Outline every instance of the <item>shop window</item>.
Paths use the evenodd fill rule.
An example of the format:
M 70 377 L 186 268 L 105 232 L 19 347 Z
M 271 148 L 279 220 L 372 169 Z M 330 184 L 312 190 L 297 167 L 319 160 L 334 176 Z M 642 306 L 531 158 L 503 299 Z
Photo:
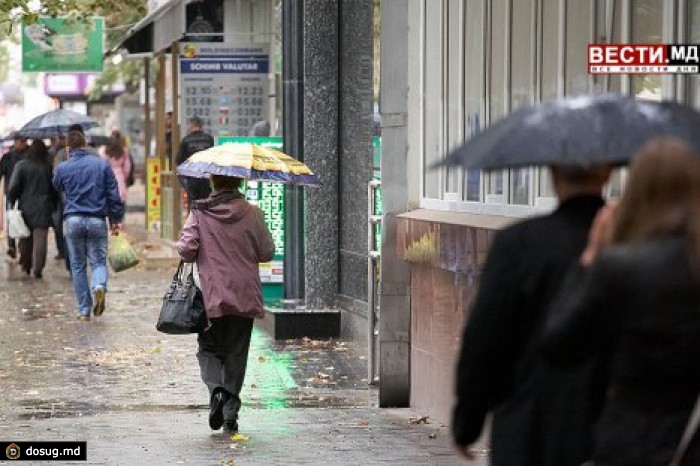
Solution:
M 443 108 L 444 103 L 443 98 L 444 68 L 443 51 L 444 41 L 443 18 L 442 9 L 444 5 L 444 0 L 436 1 L 431 1 L 429 5 L 424 5 L 423 32 L 423 45 L 424 49 L 422 54 L 423 96 L 422 102 L 423 120 L 424 188 L 424 197 L 434 199 L 441 199 L 444 188 L 443 178 L 445 173 L 445 169 L 435 170 L 429 168 L 444 157 L 443 130 L 444 121 Z
M 700 43 L 700 0 L 689 0 L 688 7 L 688 43 Z M 700 108 L 700 75 L 695 74 L 687 77 L 687 82 L 689 89 L 689 102 L 697 108 Z
M 193 42 L 219 42 L 223 41 L 224 26 L 223 25 L 223 0 L 203 0 L 187 4 L 186 12 L 187 36 L 187 40 Z
M 662 0 L 593 0 L 586 2 L 575 0 L 419 0 L 420 14 L 411 16 L 409 28 L 420 31 L 420 53 L 411 56 L 410 88 L 420 90 L 420 99 L 415 100 L 417 127 L 421 130 L 414 136 L 422 156 L 423 170 L 423 207 L 453 209 L 459 210 L 504 215 L 527 215 L 556 206 L 556 197 L 547 167 L 525 167 L 484 172 L 459 168 L 428 170 L 430 166 L 480 131 L 523 106 L 586 92 L 628 92 L 638 98 L 659 99 L 663 95 L 674 95 L 670 88 L 680 81 L 687 86 L 678 93 L 700 108 L 700 76 L 691 76 L 670 80 L 655 76 L 589 76 L 586 69 L 587 44 L 591 42 L 621 43 L 625 41 L 641 43 L 660 43 L 673 41 L 664 29 L 665 15 L 679 13 Z M 700 43 L 700 0 L 687 0 L 687 43 Z M 622 194 L 627 171 L 622 169 L 615 171 L 606 190 L 607 197 L 616 198 Z
M 632 13 L 631 24 L 631 43 L 663 43 L 663 28 L 664 6 L 662 0 L 631 0 Z M 652 100 L 662 100 L 662 82 L 661 75 L 655 74 L 649 75 L 633 75 L 631 78 L 631 93 L 638 98 Z

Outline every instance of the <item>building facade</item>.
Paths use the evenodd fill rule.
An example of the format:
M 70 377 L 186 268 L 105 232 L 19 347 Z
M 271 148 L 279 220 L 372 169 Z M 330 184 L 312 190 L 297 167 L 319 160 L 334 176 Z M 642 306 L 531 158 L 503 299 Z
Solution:
M 322 184 L 314 189 L 285 188 L 284 250 L 285 298 L 294 305 L 278 311 L 297 315 L 296 336 L 319 336 L 303 333 L 308 327 L 305 323 L 325 312 L 340 318 L 340 334 L 354 340 L 367 341 L 368 183 L 372 180 L 373 56 L 374 0 L 170 0 L 166 2 L 154 2 L 148 15 L 133 27 L 113 53 L 124 53 L 145 59 L 145 86 L 154 88 L 154 102 L 147 102 L 145 127 L 150 128 L 151 105 L 155 122 L 155 152 L 149 155 L 160 160 L 159 218 L 163 238 L 177 239 L 183 222 L 180 182 L 169 162 L 168 146 L 176 148 L 187 127 L 187 106 L 194 95 L 205 95 L 201 87 L 188 95 L 179 79 L 184 50 L 183 42 L 221 44 L 264 44 L 269 50 L 267 106 L 273 135 L 283 137 L 285 151 L 302 160 L 317 174 Z M 215 98 L 213 104 L 213 133 L 238 109 Z M 166 113 L 172 109 L 173 126 L 171 132 L 166 131 Z M 234 81 L 231 75 L 230 82 L 214 90 L 209 84 L 206 94 L 217 94 Z M 158 73 L 151 77 L 149 59 L 158 62 Z M 170 146 L 166 140 L 166 133 L 171 135 Z
M 453 401 L 453 373 L 462 330 L 488 248 L 495 232 L 520 218 L 548 212 L 557 205 L 547 171 L 534 167 L 484 172 L 451 168 L 433 169 L 428 168 L 479 131 L 518 108 L 566 96 L 594 92 L 621 93 L 643 99 L 670 99 L 700 107 L 700 78 L 696 75 L 589 75 L 586 68 L 588 43 L 698 43 L 700 38 L 700 0 L 382 0 L 382 64 L 380 109 L 383 121 L 382 181 L 386 215 L 382 262 L 380 353 L 380 403 L 385 406 L 408 404 L 446 423 Z M 617 171 L 606 190 L 609 197 L 619 196 L 625 182 L 625 169 Z

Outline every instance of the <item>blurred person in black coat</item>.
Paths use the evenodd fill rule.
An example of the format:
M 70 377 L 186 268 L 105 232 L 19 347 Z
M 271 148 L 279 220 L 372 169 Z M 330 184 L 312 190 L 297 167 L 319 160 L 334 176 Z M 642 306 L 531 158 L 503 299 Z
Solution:
M 608 399 L 595 430 L 593 458 L 596 465 L 667 466 L 676 450 L 700 390 L 700 154 L 693 153 L 679 140 L 665 138 L 649 142 L 633 159 L 627 186 L 618 206 L 601 211 L 592 228 L 588 246 L 581 257 L 582 272 L 574 270 L 552 312 L 545 329 L 543 349 L 549 359 L 566 367 L 574 367 L 599 358 L 610 368 L 609 385 L 600 391 Z M 695 434 L 681 465 L 700 465 L 700 436 Z
M 48 228 L 52 225 L 52 214 L 55 208 L 57 198 L 57 194 L 52 184 L 52 172 L 48 150 L 42 140 L 34 140 L 24 159 L 18 162 L 14 169 L 8 192 L 8 202 L 13 205 L 17 200 L 24 220 L 31 232 L 31 236 L 19 240 L 20 259 L 19 264 L 28 276 L 33 268 L 35 278 L 41 278 L 46 261 Z
M 182 139 L 178 155 L 178 165 L 182 164 L 192 155 L 198 152 L 209 148 L 214 145 L 214 140 L 211 135 L 203 131 L 203 123 L 201 119 L 197 117 L 193 117 L 188 120 L 189 128 L 189 133 Z M 206 199 L 212 192 L 208 179 L 180 176 L 179 178 L 188 195 L 188 202 L 190 206 L 194 201 Z
M 459 451 L 467 457 L 472 456 L 469 448 L 480 436 L 488 413 L 492 412 L 491 459 L 494 466 L 578 466 L 589 457 L 591 445 L 591 413 L 595 410 L 596 400 L 589 400 L 592 366 L 570 370 L 554 370 L 546 364 L 538 352 L 539 335 L 550 303 L 559 290 L 566 272 L 584 250 L 590 225 L 599 209 L 605 204 L 600 194 L 612 170 L 606 165 L 587 168 L 551 167 L 554 186 L 560 205 L 552 214 L 520 222 L 497 233 L 491 246 L 481 275 L 478 293 L 467 320 L 456 375 L 456 405 L 453 411 L 452 432 Z
M 15 133 L 13 137 L 14 143 L 10 150 L 0 159 L 0 180 L 4 179 L 4 190 L 7 209 L 12 207 L 8 200 L 8 191 L 14 168 L 19 161 L 23 159 L 28 149 L 27 139 Z M 17 253 L 16 240 L 8 236 L 8 246 L 7 255 L 14 259 Z

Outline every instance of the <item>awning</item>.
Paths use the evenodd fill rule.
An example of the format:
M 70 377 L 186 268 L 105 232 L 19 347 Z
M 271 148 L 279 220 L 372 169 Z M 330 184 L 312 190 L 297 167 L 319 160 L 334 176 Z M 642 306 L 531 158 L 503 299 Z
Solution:
M 186 5 L 195 0 L 169 0 L 150 13 L 131 28 L 127 34 L 116 47 L 109 51 L 107 55 L 111 55 L 122 49 L 126 49 L 130 55 L 157 53 L 170 47 L 172 43 L 180 40 L 186 32 Z

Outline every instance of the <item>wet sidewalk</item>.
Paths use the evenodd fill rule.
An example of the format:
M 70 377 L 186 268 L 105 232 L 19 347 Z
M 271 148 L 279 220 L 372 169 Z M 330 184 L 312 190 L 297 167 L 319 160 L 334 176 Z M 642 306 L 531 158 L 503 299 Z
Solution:
M 207 391 L 199 378 L 195 336 L 170 336 L 158 333 L 154 327 L 162 296 L 173 272 L 168 269 L 147 270 L 146 264 L 133 270 L 111 275 L 105 315 L 87 322 L 76 321 L 72 284 L 60 261 L 51 260 L 42 280 L 27 278 L 3 258 L 0 264 L 0 431 L 4 441 L 87 440 L 88 464 L 234 464 L 238 465 L 353 464 L 449 465 L 466 464 L 454 456 L 448 428 L 407 409 L 377 409 L 377 392 L 366 385 L 365 363 L 358 348 L 348 342 L 299 340 L 276 343 L 256 328 L 251 349 L 240 420 L 241 435 L 236 438 L 208 429 Z M 127 232 L 138 238 L 138 229 L 132 225 Z M 486 465 L 484 455 L 474 464 Z

